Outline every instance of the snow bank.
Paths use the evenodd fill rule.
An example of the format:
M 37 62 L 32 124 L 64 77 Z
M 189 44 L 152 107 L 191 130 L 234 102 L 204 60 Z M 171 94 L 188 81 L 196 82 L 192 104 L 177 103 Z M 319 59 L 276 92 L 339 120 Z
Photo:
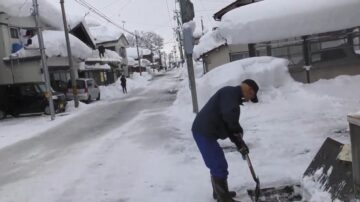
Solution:
M 199 44 L 194 47 L 193 54 L 193 58 L 197 59 L 201 57 L 203 54 L 216 48 L 221 46 L 222 45 L 226 44 L 226 40 L 220 35 L 218 30 L 213 30 L 215 31 L 210 31 L 205 34 L 200 39 Z
M 266 0 L 235 9 L 224 15 L 219 26 L 219 31 L 221 36 L 225 37 L 229 44 L 244 44 L 268 41 L 326 32 L 355 27 L 360 25 L 359 11 L 360 7 L 360 1 L 356 0 L 348 0 L 344 1 L 334 0 L 294 0 L 290 1 L 278 0 Z
M 288 61 L 284 59 L 280 59 L 271 57 L 259 57 L 257 58 L 250 58 L 229 63 L 221 66 L 208 73 L 203 77 L 199 79 L 197 83 L 199 91 L 199 101 L 201 106 L 218 90 L 223 87 L 228 85 L 233 86 L 240 85 L 242 81 L 249 78 L 255 80 L 258 84 L 261 91 L 268 89 L 276 88 L 287 84 L 293 81 L 289 74 L 287 70 Z
M 259 103 L 246 103 L 241 108 L 240 123 L 244 129 L 245 135 L 245 140 L 250 148 L 250 152 L 254 166 L 262 182 L 263 187 L 297 184 L 301 181 L 303 174 L 325 139 L 330 137 L 344 143 L 350 142 L 348 133 L 339 134 L 335 131 L 343 130 L 348 128 L 347 116 L 349 112 L 359 111 L 360 94 L 352 93 L 357 91 L 360 84 L 360 76 L 343 76 L 328 80 L 321 80 L 312 84 L 304 84 L 296 82 L 289 75 L 286 60 L 266 57 L 241 60 L 227 64 L 197 79 L 197 89 L 200 109 L 212 94 L 224 85 L 238 85 L 244 78 L 252 78 L 260 84 Z M 191 135 L 191 125 L 195 116 L 192 112 L 191 95 L 186 70 L 179 77 L 184 79 L 179 87 L 177 98 L 169 112 L 173 117 L 177 128 L 188 136 L 188 141 L 193 141 Z M 247 167 L 235 149 L 231 150 L 234 146 L 229 140 L 219 142 L 225 148 L 225 153 L 229 163 L 230 178 L 230 187 L 234 187 L 245 195 L 246 189 L 254 186 L 253 181 Z M 327 200 L 328 194 L 318 190 L 309 195 L 313 202 L 320 198 Z M 197 148 L 194 144 L 187 149 L 197 153 L 196 161 L 203 162 Z M 201 186 L 205 186 L 209 182 L 205 181 Z M 208 172 L 204 164 L 203 169 Z M 308 183 L 307 187 L 312 186 Z
M 55 56 L 67 57 L 67 50 L 66 46 L 65 35 L 63 31 L 56 31 L 44 30 L 43 35 L 45 47 L 45 52 L 48 57 L 57 57 Z M 83 59 L 87 58 L 92 52 L 91 48 L 90 48 L 80 40 L 74 36 L 69 34 L 72 53 L 73 56 L 78 58 Z M 32 44 L 26 47 L 11 55 L 17 57 L 27 57 L 37 55 L 39 55 L 39 50 L 32 50 L 34 49 L 38 49 L 39 45 L 37 36 L 32 37 Z

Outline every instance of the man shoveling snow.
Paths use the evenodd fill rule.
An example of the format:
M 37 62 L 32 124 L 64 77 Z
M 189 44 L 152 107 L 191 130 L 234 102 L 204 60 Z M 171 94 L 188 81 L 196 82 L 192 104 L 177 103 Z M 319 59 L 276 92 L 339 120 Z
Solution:
M 257 94 L 259 88 L 255 81 L 248 79 L 243 81 L 241 85 L 235 87 L 227 86 L 217 91 L 210 99 L 197 115 L 192 126 L 192 133 L 206 165 L 210 170 L 214 198 L 219 202 L 237 202 L 232 198 L 236 196 L 236 192 L 230 192 L 228 189 L 227 179 L 228 175 L 228 165 L 223 151 L 217 141 L 219 139 L 224 139 L 229 138 L 236 146 L 239 152 L 244 156 L 248 155 L 249 150 L 242 138 L 243 134 L 243 130 L 239 123 L 240 111 L 240 106 L 244 102 L 253 101 L 251 102 L 258 103 Z

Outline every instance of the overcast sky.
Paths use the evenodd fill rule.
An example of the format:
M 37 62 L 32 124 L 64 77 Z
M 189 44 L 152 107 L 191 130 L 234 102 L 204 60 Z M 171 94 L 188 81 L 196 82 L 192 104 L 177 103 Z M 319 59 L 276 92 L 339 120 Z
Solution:
M 165 41 L 165 48 L 167 52 L 172 49 L 176 42 L 172 28 L 176 25 L 173 19 L 175 7 L 175 0 L 85 0 L 94 6 L 120 25 L 123 25 L 123 21 L 125 21 L 124 25 L 126 29 L 133 31 L 134 30 L 153 31 L 164 37 Z M 201 28 L 200 22 L 202 17 L 206 28 L 210 29 L 216 24 L 212 17 L 214 13 L 235 0 L 192 0 L 195 8 L 195 20 L 197 24 L 197 29 Z M 74 12 L 85 15 L 86 11 L 73 6 L 70 8 Z M 71 0 L 64 0 L 66 2 Z

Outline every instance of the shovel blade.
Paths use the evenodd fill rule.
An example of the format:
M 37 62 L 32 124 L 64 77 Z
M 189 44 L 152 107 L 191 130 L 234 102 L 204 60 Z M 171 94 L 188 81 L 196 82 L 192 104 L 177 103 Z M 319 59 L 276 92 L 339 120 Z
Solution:
M 301 185 L 286 185 L 288 186 L 274 187 L 260 189 L 260 195 L 258 201 L 263 202 L 284 202 L 297 201 L 301 201 L 302 197 L 298 190 L 299 190 L 300 186 Z M 256 190 L 247 190 L 248 194 L 252 200 L 252 201 L 256 201 Z

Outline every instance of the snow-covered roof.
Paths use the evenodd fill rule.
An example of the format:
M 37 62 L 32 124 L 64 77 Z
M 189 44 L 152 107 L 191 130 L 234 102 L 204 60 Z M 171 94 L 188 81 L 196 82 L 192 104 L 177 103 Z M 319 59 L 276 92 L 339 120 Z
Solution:
M 226 44 L 226 40 L 223 38 L 221 36 L 218 32 L 218 30 L 217 29 L 208 32 L 201 37 L 198 45 L 195 46 L 193 50 L 193 57 L 196 59 L 200 58 L 203 54 L 208 52 L 225 44 Z
M 97 62 L 114 63 L 121 63 L 122 61 L 122 57 L 114 51 L 106 49 L 105 50 L 104 57 L 100 58 L 99 55 L 99 51 L 97 50 L 93 50 L 91 55 L 84 61 L 88 62 Z
M 98 25 L 100 26 L 94 26 L 89 28 L 90 32 L 93 36 L 96 43 L 97 44 L 105 42 L 118 40 L 123 34 L 119 29 L 116 29 L 110 26 Z
M 127 54 L 128 56 L 133 58 L 136 59 L 138 58 L 137 49 L 136 47 L 132 47 L 125 49 L 127 50 Z M 144 56 L 147 55 L 151 55 L 152 51 L 151 53 L 151 50 L 144 48 L 140 48 L 139 46 L 139 54 Z
M 228 44 L 241 44 L 254 43 L 282 39 L 327 32 L 345 29 L 355 27 L 360 25 L 360 0 L 293 0 L 289 1 L 279 0 L 266 0 L 241 7 L 233 10 L 224 15 L 219 25 L 219 34 L 225 38 Z
M 51 27 L 57 30 L 63 30 L 63 24 L 59 1 L 45 0 L 38 0 L 40 17 L 41 21 L 46 25 Z M 5 0 L 1 0 L 0 5 L 0 10 L 12 16 L 31 16 L 32 1 L 17 0 L 10 0 L 12 1 Z M 73 27 L 83 20 L 83 16 L 80 15 L 76 12 L 67 12 L 67 18 L 69 27 Z M 65 4 L 68 9 L 71 5 L 67 1 Z
M 66 44 L 65 35 L 63 31 L 56 31 L 44 30 L 43 35 L 45 47 L 45 52 L 48 57 L 57 57 L 55 56 L 67 57 L 67 48 Z M 72 56 L 77 58 L 84 59 L 91 55 L 92 49 L 90 48 L 80 40 L 69 33 L 70 42 L 71 46 Z M 26 47 L 21 49 L 17 52 L 12 54 L 13 57 L 17 57 L 21 58 L 30 57 L 34 56 L 39 55 L 39 47 L 37 35 L 32 38 L 32 44 Z

